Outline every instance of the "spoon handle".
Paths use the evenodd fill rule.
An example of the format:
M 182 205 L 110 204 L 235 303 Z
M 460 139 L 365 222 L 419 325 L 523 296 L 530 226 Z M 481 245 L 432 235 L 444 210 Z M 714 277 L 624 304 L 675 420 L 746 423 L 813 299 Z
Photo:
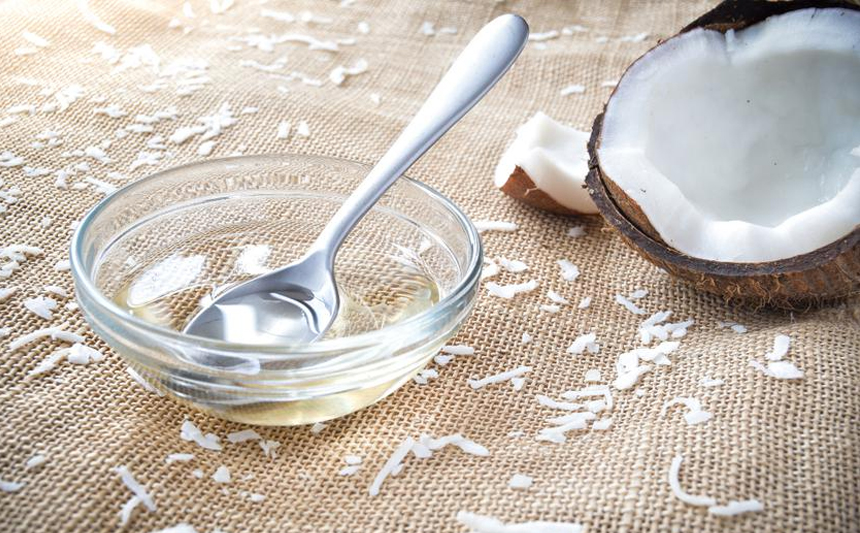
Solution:
M 345 201 L 312 245 L 309 255 L 320 254 L 331 269 L 337 250 L 348 234 L 393 183 L 398 178 L 445 133 L 467 113 L 495 84 L 511 66 L 524 47 L 529 32 L 527 22 L 517 15 L 507 14 L 498 17 L 483 27 L 469 43 L 398 138 L 356 189 Z

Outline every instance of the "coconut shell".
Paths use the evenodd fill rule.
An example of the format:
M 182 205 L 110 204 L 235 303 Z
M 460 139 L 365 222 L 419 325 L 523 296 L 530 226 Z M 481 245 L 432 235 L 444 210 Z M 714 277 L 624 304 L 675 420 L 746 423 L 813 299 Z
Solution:
M 516 166 L 512 174 L 500 189 L 504 193 L 513 198 L 521 201 L 533 207 L 557 214 L 566 215 L 582 215 L 586 214 L 569 208 L 562 205 L 545 192 L 538 188 L 534 182 L 526 172 L 520 167 Z
M 765 305 L 792 309 L 805 308 L 820 302 L 860 294 L 860 225 L 843 238 L 811 252 L 784 260 L 756 263 L 721 262 L 690 257 L 667 245 L 653 227 L 639 205 L 624 192 L 602 169 L 598 154 L 602 133 L 603 113 L 595 119 L 588 147 L 590 158 L 586 183 L 590 194 L 602 216 L 621 236 L 624 241 L 646 259 L 673 275 L 691 283 L 698 289 L 732 300 L 748 302 L 758 307 Z M 775 2 L 763 0 L 727 0 L 683 29 L 681 33 L 700 27 L 724 32 L 730 29 L 738 30 L 762 21 L 768 17 L 797 9 L 837 7 L 860 10 L 860 5 L 822 0 L 805 0 L 794 2 Z

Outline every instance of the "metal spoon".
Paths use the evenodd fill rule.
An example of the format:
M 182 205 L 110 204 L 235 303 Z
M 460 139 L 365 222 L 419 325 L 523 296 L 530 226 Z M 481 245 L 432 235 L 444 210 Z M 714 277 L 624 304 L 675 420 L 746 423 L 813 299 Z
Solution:
M 515 61 L 527 41 L 528 25 L 520 16 L 508 14 L 492 20 L 473 38 L 396 141 L 354 192 L 347 198 L 301 260 L 243 283 L 225 292 L 191 319 L 184 329 L 184 333 L 246 344 L 272 345 L 315 341 L 323 335 L 336 317 L 339 305 L 333 270 L 335 255 L 349 233 L 391 185 L 398 178 L 493 87 Z

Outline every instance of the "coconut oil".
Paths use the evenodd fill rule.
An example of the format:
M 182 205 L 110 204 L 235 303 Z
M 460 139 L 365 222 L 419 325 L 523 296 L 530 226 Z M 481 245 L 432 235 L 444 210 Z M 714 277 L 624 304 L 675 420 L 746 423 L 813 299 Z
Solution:
M 130 314 L 149 323 L 181 331 L 192 316 L 223 292 L 254 276 L 265 273 L 278 266 L 272 260 L 272 248 L 266 244 L 242 244 L 230 247 L 212 246 L 220 240 L 218 235 L 209 234 L 199 240 L 190 238 L 171 250 L 156 250 L 143 257 L 135 257 L 113 298 L 114 302 Z M 339 272 L 336 264 L 337 287 L 341 302 L 337 316 L 324 337 L 328 339 L 350 336 L 382 328 L 416 315 L 437 303 L 440 297 L 438 284 L 421 266 L 419 253 L 399 246 L 392 255 L 374 260 L 373 269 L 384 269 L 383 283 L 378 285 L 371 282 L 374 277 L 355 270 L 361 265 L 347 265 Z M 225 257 L 234 257 L 232 262 Z

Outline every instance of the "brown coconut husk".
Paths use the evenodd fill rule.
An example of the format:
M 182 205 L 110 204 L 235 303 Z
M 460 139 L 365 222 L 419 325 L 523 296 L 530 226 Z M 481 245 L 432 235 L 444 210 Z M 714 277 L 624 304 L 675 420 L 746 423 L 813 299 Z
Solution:
M 782 260 L 758 263 L 719 262 L 687 256 L 667 245 L 650 223 L 639 205 L 626 194 L 602 169 L 597 151 L 601 140 L 603 117 L 602 112 L 595 120 L 588 146 L 590 158 L 586 183 L 590 194 L 602 216 L 621 236 L 623 240 L 646 259 L 675 276 L 693 284 L 697 289 L 722 296 L 726 299 L 747 302 L 759 307 L 764 305 L 791 309 L 806 308 L 824 301 L 860 294 L 860 226 L 839 240 L 806 254 Z M 860 10 L 860 6 L 851 3 L 820 0 L 805 0 L 794 2 L 777 2 L 762 0 L 727 0 L 683 29 L 680 34 L 700 27 L 723 32 L 733 29 L 738 30 L 762 21 L 768 17 L 799 9 L 837 7 Z

